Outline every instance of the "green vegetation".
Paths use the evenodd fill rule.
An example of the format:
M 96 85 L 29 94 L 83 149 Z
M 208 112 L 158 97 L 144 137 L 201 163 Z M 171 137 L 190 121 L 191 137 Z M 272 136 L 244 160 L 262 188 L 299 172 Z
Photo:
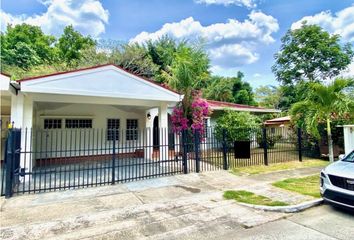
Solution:
M 320 194 L 319 187 L 320 177 L 318 173 L 317 175 L 300 178 L 291 178 L 276 182 L 272 184 L 273 186 L 299 193 L 305 195 L 311 196 L 316 198 L 320 198 Z
M 349 43 L 348 43 L 341 47 L 339 35 L 331 35 L 327 32 L 317 25 L 307 25 L 305 21 L 300 29 L 289 30 L 282 39 L 282 43 L 280 51 L 275 56 L 276 62 L 272 69 L 276 76 L 277 80 L 286 85 L 292 84 L 303 81 L 314 82 L 320 82 L 336 76 L 349 65 L 354 54 Z
M 332 35 L 325 31 L 320 27 L 316 25 L 309 25 L 304 22 L 301 28 L 293 30 L 289 30 L 282 39 L 282 44 L 279 52 L 275 54 L 275 63 L 272 68 L 277 79 L 281 84 L 281 97 L 279 103 L 279 107 L 285 110 L 289 109 L 293 103 L 303 100 L 307 94 L 308 83 L 314 83 L 312 82 L 323 83 L 329 79 L 334 78 L 351 63 L 354 55 L 350 42 L 342 45 L 341 40 L 339 35 Z
M 137 75 L 153 79 L 157 82 L 168 85 L 173 89 L 180 91 L 186 95 L 191 96 L 190 92 L 195 90 L 203 92 L 203 96 L 212 100 L 219 100 L 245 104 L 257 105 L 253 97 L 253 91 L 249 84 L 243 80 L 244 75 L 239 71 L 235 77 L 227 77 L 211 76 L 209 71 L 210 60 L 201 42 L 192 43 L 187 41 L 177 41 L 165 35 L 156 41 L 149 41 L 143 44 L 96 41 L 89 36 L 84 36 L 71 26 L 67 26 L 58 38 L 44 33 L 39 27 L 26 24 L 20 24 L 15 26 L 8 26 L 5 32 L 1 32 L 1 71 L 10 74 L 13 80 L 57 72 L 110 63 L 115 64 Z
M 258 87 L 255 91 L 255 99 L 259 104 L 260 106 L 268 108 L 273 108 L 277 109 L 280 107 L 279 106 L 281 95 L 282 94 L 280 88 L 275 86 L 269 85 L 265 85 L 267 86 L 262 86 Z
M 284 202 L 278 201 L 274 201 L 267 197 L 261 195 L 257 195 L 251 192 L 246 191 L 242 190 L 237 191 L 229 190 L 230 191 L 225 191 L 223 195 L 225 199 L 231 199 L 235 200 L 239 202 L 257 205 L 274 206 L 287 206 L 288 204 Z
M 328 144 L 330 161 L 334 162 L 333 151 L 333 146 L 331 128 L 331 122 L 334 120 L 346 119 L 350 120 L 354 118 L 354 99 L 350 98 L 346 93 L 346 90 L 354 88 L 354 79 L 337 79 L 326 86 L 319 83 L 311 83 L 308 90 L 305 100 L 293 104 L 290 113 L 294 122 L 300 127 L 306 128 L 307 132 L 320 139 L 319 128 L 320 123 L 326 123 Z
M 228 142 L 232 142 L 236 140 L 249 140 L 251 135 L 255 130 L 259 128 L 259 119 L 255 116 L 247 112 L 238 112 L 230 110 L 217 119 L 215 130 L 216 130 L 217 136 L 220 140 L 222 137 L 222 132 L 225 128 L 226 131 Z
M 251 87 L 248 83 L 243 81 L 244 75 L 240 72 L 238 72 L 236 77 L 227 77 L 213 76 L 209 78 L 205 89 L 203 93 L 205 98 L 221 101 L 232 102 L 241 104 L 252 105 L 257 105 L 254 99 L 254 95 Z
M 240 175 L 249 175 L 266 173 L 278 171 L 289 170 L 301 168 L 314 167 L 324 167 L 328 165 L 329 163 L 328 161 L 320 160 L 306 160 L 302 162 L 297 161 L 281 163 L 271 164 L 267 166 L 264 165 L 260 166 L 250 166 L 244 167 L 234 168 L 231 170 L 233 174 Z

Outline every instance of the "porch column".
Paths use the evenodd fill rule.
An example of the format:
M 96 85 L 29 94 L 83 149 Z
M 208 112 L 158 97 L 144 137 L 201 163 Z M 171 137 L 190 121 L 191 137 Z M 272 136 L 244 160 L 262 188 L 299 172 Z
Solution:
M 159 108 L 159 120 L 160 146 L 159 148 L 160 160 L 167 160 L 168 158 L 168 111 L 168 107 L 167 103 L 162 103 Z
M 14 127 L 18 128 L 22 128 L 23 124 L 23 113 L 24 95 L 20 92 L 19 91 L 17 95 L 13 94 L 11 96 L 11 115 L 10 120 Z
M 144 153 L 145 159 L 150 160 L 152 159 L 153 149 L 153 122 L 154 116 L 151 116 L 151 113 L 152 109 L 145 111 L 145 116 L 148 116 L 146 115 L 150 114 L 150 119 L 149 119 L 146 117 L 145 130 L 142 131 L 145 131 L 145 139 L 142 140 L 145 146 L 144 147 Z
M 13 122 L 15 128 L 21 128 L 21 146 L 20 163 L 20 167 L 25 169 L 26 172 L 32 171 L 33 164 L 32 163 L 32 154 L 29 152 L 32 152 L 32 137 L 31 139 L 32 134 L 33 112 L 33 103 L 32 99 L 26 96 L 25 96 L 20 92 L 16 95 L 12 95 L 11 112 L 11 122 Z M 26 178 L 30 177 L 26 174 Z M 29 153 L 23 153 L 27 151 Z

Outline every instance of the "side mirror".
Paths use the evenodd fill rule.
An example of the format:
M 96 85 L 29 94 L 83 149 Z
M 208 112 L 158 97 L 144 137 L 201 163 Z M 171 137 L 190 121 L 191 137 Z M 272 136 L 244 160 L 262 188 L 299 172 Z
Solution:
M 345 158 L 345 154 L 341 154 L 338 156 L 338 160 L 341 160 Z

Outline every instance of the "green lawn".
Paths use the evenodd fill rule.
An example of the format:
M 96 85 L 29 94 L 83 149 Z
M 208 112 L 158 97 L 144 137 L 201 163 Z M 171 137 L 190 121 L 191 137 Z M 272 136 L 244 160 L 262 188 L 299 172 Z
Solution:
M 234 168 L 231 170 L 234 174 L 239 175 L 249 175 L 265 173 L 276 171 L 288 170 L 301 168 L 312 167 L 323 167 L 327 166 L 330 162 L 323 160 L 305 160 L 302 162 L 296 161 L 279 163 L 271 164 L 267 166 L 263 165 L 257 166 L 250 166 L 244 167 Z
M 232 199 L 237 201 L 240 202 L 257 205 L 276 206 L 287 206 L 288 204 L 284 202 L 278 201 L 274 201 L 267 197 L 261 195 L 257 195 L 251 192 L 246 191 L 242 190 L 237 191 L 229 190 L 230 191 L 225 191 L 223 195 L 225 199 Z
M 291 178 L 276 182 L 275 181 L 272 185 L 276 187 L 299 193 L 305 195 L 311 196 L 316 198 L 320 198 L 319 184 L 320 180 L 320 176 L 318 175 L 312 175 L 314 176 L 310 176 L 301 178 Z

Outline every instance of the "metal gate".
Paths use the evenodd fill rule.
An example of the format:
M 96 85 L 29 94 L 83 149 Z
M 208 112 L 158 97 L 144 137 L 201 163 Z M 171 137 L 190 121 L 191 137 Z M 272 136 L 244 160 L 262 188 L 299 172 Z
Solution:
M 243 166 L 258 165 L 287 161 L 302 160 L 304 150 L 302 142 L 301 131 L 294 135 L 282 136 L 278 133 L 274 133 L 266 129 L 241 129 L 236 132 L 241 136 L 247 136 L 246 142 L 238 143 L 238 136 L 233 136 L 223 129 L 208 128 L 202 135 L 198 132 L 191 129 L 183 131 L 180 135 L 173 133 L 168 129 L 159 129 L 159 146 L 152 141 L 153 132 L 149 129 L 138 130 L 108 129 L 67 129 L 53 130 L 9 129 L 8 137 L 6 143 L 6 156 L 3 165 L 1 194 L 10 197 L 14 194 L 33 193 L 80 188 L 118 183 L 150 178 L 195 172 L 222 170 Z M 175 135 L 174 142 L 168 141 Z

